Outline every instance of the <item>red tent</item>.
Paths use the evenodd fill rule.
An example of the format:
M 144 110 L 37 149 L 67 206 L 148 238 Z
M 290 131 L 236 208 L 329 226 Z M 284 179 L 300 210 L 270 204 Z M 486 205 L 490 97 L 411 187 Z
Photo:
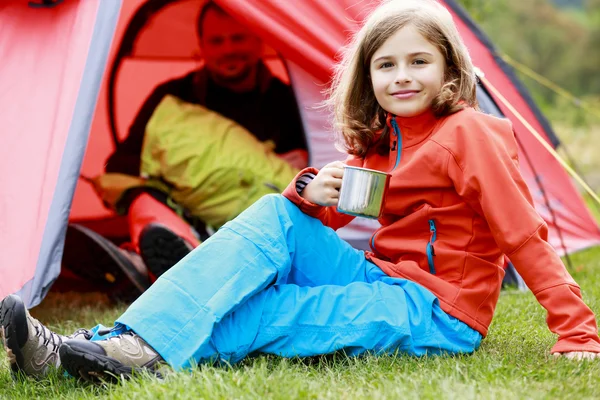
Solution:
M 102 172 L 106 158 L 126 135 L 128 126 L 141 103 L 156 84 L 201 66 L 202 57 L 195 34 L 195 18 L 203 0 L 4 0 L 0 5 L 0 58 L 3 64 L 0 74 L 0 125 L 3 133 L 0 137 L 0 277 L 0 298 L 18 291 L 30 306 L 38 305 L 59 273 L 66 226 L 68 220 L 86 224 L 108 236 L 126 235 L 123 220 L 104 208 L 88 183 L 78 178 L 80 174 L 92 176 Z M 334 149 L 327 114 L 312 107 L 322 99 L 321 91 L 330 77 L 336 54 L 361 21 L 380 0 L 307 0 L 289 1 L 267 0 L 214 0 L 223 8 L 262 37 L 266 44 L 265 59 L 275 74 L 291 84 L 296 94 L 309 145 L 311 165 L 318 166 L 345 156 Z M 479 86 L 478 94 L 483 110 L 512 119 L 520 146 L 522 170 L 534 196 L 537 208 L 550 226 L 552 244 L 561 254 L 600 244 L 600 230 L 568 176 L 556 161 L 510 111 L 484 87 Z M 555 147 L 561 144 L 512 71 L 497 55 L 491 43 L 454 0 L 445 0 L 469 49 L 474 62 L 488 80 L 549 143 Z M 341 236 L 358 245 L 365 244 L 375 227 L 372 221 L 358 221 L 340 231 Z

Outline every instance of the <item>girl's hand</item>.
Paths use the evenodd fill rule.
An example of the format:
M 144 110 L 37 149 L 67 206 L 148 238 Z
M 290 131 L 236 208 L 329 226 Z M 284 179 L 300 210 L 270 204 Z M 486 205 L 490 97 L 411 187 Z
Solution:
M 345 164 L 340 161 L 335 161 L 324 166 L 317 175 L 305 188 L 301 194 L 302 197 L 310 202 L 323 206 L 330 206 L 337 205 L 339 198 L 339 190 L 341 185 Z
M 569 358 L 567 359 L 580 360 L 586 359 L 588 360 L 600 358 L 600 353 L 591 352 L 583 351 L 579 352 L 575 351 L 576 352 L 555 353 L 554 356 L 555 358 L 564 357 Z

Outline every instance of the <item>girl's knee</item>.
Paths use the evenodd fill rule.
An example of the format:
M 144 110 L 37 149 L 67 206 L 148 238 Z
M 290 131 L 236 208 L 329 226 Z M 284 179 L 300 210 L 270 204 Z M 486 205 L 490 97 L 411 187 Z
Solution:
M 262 197 L 237 217 L 236 220 L 239 222 L 247 220 L 251 220 L 253 221 L 267 219 L 274 217 L 281 219 L 282 216 L 289 214 L 289 212 L 286 206 L 286 202 L 295 207 L 290 201 L 280 194 L 269 194 Z
M 279 225 L 288 226 L 293 225 L 295 221 L 307 216 L 293 203 L 281 194 L 269 194 L 262 197 L 258 200 L 249 208 L 245 211 L 236 219 L 238 222 L 247 221 L 269 221 L 277 220 Z
M 294 209 L 290 207 L 297 208 L 293 203 L 281 194 L 267 194 L 259 199 L 256 204 L 260 204 L 263 207 L 271 207 L 280 214 Z
M 254 213 L 259 210 L 272 208 L 277 207 L 281 204 L 283 204 L 283 201 L 286 200 L 281 194 L 267 194 L 260 198 L 251 205 L 245 213 L 249 210 L 253 210 L 252 213 Z
M 280 194 L 273 193 L 271 194 L 267 194 L 260 198 L 259 201 L 278 204 L 281 203 L 282 205 L 285 201 L 289 201 L 284 196 Z

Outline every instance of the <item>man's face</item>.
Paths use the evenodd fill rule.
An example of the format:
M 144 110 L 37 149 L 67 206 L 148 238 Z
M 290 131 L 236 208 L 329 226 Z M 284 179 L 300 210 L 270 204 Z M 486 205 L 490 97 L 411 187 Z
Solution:
M 203 51 L 206 67 L 216 80 L 232 84 L 244 81 L 250 74 L 256 66 L 262 54 L 262 43 L 259 38 L 229 16 L 214 10 L 207 10 L 201 29 L 200 43 Z

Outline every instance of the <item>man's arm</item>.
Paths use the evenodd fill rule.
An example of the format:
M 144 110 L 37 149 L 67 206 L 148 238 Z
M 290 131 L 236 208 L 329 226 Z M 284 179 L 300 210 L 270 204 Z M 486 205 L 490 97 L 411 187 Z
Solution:
M 280 119 L 282 126 L 282 134 L 275 151 L 280 154 L 286 153 L 290 151 L 299 149 L 304 150 L 308 149 L 302 120 L 300 114 L 294 91 L 290 86 L 278 81 L 275 100 L 277 107 L 276 111 Z
M 146 126 L 154 111 L 166 95 L 171 93 L 176 94 L 177 81 L 170 81 L 156 87 L 143 104 L 129 129 L 128 135 L 124 141 L 120 143 L 112 154 L 108 158 L 105 167 L 105 172 L 116 172 L 136 176 L 140 175 L 140 159 Z
M 276 101 L 277 107 L 276 112 L 282 128 L 280 137 L 275 150 L 279 156 L 295 168 L 301 169 L 307 167 L 309 158 L 307 142 L 301 117 L 295 95 L 291 87 L 280 82 L 278 82 L 276 93 Z

